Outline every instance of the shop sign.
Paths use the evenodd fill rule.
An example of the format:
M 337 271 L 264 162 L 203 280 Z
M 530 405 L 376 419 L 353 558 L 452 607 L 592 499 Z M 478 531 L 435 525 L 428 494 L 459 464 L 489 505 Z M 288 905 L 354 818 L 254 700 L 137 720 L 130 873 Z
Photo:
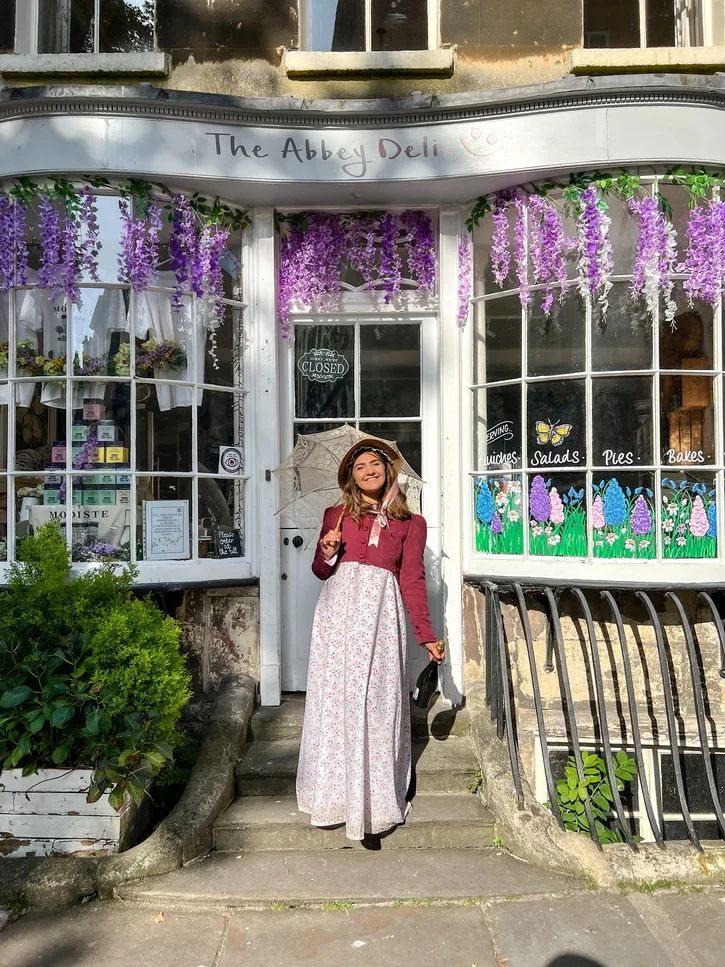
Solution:
M 240 529 L 219 526 L 213 528 L 213 538 L 216 555 L 218 559 L 229 558 L 237 558 L 242 556 Z
M 516 449 L 509 451 L 505 448 L 505 441 L 510 441 L 514 439 L 514 424 L 510 421 L 503 421 L 488 430 L 486 435 L 487 451 L 486 464 L 487 468 L 513 468 L 518 466 L 519 455 Z
M 335 383 L 344 377 L 349 372 L 349 364 L 347 359 L 336 351 L 324 349 L 312 349 L 302 355 L 298 362 L 298 371 L 313 382 L 322 383 Z

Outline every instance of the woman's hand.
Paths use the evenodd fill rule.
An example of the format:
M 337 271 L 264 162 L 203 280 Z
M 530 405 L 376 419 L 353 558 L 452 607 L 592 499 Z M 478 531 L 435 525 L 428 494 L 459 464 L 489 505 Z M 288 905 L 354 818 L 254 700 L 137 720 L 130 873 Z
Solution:
M 341 535 L 339 531 L 335 530 L 331 530 L 322 538 L 319 545 L 325 561 L 329 561 L 338 551 L 341 539 Z
M 439 664 L 445 659 L 445 644 L 441 641 L 430 641 L 432 642 L 427 642 L 422 645 L 430 654 L 431 658 Z

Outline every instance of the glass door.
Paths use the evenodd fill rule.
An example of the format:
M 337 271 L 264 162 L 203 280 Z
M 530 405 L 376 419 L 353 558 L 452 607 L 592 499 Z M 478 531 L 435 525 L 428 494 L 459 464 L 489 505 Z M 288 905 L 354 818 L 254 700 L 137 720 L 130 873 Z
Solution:
M 437 376 L 436 321 L 431 318 L 388 321 L 380 318 L 337 318 L 320 321 L 308 320 L 295 325 L 294 348 L 290 353 L 287 398 L 282 400 L 281 414 L 288 414 L 282 437 L 282 451 L 290 451 L 300 433 L 313 434 L 348 423 L 368 434 L 395 442 L 414 470 L 429 482 L 438 480 Z M 282 548 L 282 690 L 305 690 L 311 621 L 321 585 L 310 569 L 315 547 L 303 548 L 293 522 L 283 518 L 281 530 Z M 438 485 L 423 486 L 421 509 L 429 524 L 428 570 L 432 578 L 429 594 L 434 627 L 438 627 L 437 553 L 438 539 Z M 408 634 L 411 681 L 426 663 L 409 625 Z

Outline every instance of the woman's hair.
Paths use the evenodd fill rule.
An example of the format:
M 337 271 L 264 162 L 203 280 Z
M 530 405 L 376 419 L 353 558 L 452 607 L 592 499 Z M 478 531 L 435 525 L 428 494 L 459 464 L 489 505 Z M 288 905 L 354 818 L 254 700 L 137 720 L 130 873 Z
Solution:
M 342 489 L 344 513 L 351 518 L 358 524 L 366 514 L 371 512 L 371 505 L 364 501 L 362 494 L 353 477 L 353 469 L 354 461 L 352 461 L 347 470 L 347 477 Z M 412 516 L 404 494 L 400 491 L 387 508 L 387 516 L 393 520 L 404 520 Z M 396 477 L 394 468 L 387 458 L 380 457 L 385 467 L 385 488 L 381 500 L 383 500 L 395 481 Z M 355 460 L 364 452 L 376 452 L 363 450 L 355 454 Z

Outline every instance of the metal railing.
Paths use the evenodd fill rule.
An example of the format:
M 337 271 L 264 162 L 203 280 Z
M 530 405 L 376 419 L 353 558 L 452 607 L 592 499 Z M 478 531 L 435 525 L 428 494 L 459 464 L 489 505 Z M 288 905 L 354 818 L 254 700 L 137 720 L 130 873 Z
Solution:
M 635 852 L 638 847 L 627 820 L 612 761 L 612 729 L 608 717 L 612 703 L 606 700 L 600 652 L 590 600 L 604 603 L 617 634 L 611 644 L 621 658 L 625 689 L 616 698 L 628 717 L 626 747 L 633 751 L 638 770 L 639 796 L 656 844 L 665 848 L 664 823 L 648 778 L 635 682 L 623 618 L 617 598 L 619 591 L 633 593 L 646 610 L 654 635 L 667 741 L 658 743 L 670 751 L 678 802 L 689 839 L 696 849 L 703 850 L 693 821 L 680 759 L 684 749 L 673 690 L 676 675 L 671 648 L 666 644 L 662 618 L 652 601 L 652 591 L 623 588 L 561 587 L 525 587 L 520 583 L 499 584 L 480 582 L 485 595 L 485 679 L 486 697 L 499 739 L 507 739 L 513 781 L 520 808 L 524 801 L 517 731 L 517 717 L 509 641 L 506 636 L 500 594 L 509 597 L 521 623 L 536 724 L 541 747 L 545 783 L 552 812 L 561 828 L 565 828 L 558 802 L 551 761 L 551 740 L 547 728 L 545 709 L 527 599 L 535 597 L 544 607 L 547 623 L 546 654 L 540 670 L 545 675 L 557 672 L 565 732 L 580 783 L 586 781 L 582 746 L 582 730 L 577 718 L 561 621 L 560 602 L 567 598 L 570 618 L 574 610 L 587 631 L 582 637 L 592 718 L 599 724 L 596 744 L 600 747 L 613 800 L 613 812 L 626 842 Z M 690 618 L 676 590 L 662 589 L 665 599 L 673 604 L 685 644 L 678 668 L 681 675 L 685 663 L 691 687 L 692 707 L 708 791 L 721 836 L 725 840 L 725 818 L 712 765 L 712 749 L 708 735 L 708 711 L 710 698 Z M 698 599 L 716 631 L 719 644 L 719 678 L 725 678 L 725 628 L 712 596 L 706 591 L 698 591 Z M 602 848 L 588 797 L 582 802 L 592 840 Z

